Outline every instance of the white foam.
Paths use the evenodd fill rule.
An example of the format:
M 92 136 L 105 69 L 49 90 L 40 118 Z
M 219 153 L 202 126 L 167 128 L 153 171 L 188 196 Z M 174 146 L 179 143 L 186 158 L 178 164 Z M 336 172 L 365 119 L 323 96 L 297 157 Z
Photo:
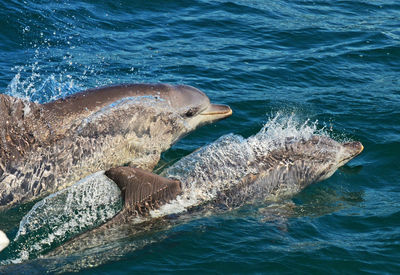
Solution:
M 10 82 L 6 90 L 6 94 L 27 100 L 42 103 L 54 100 L 77 92 L 83 89 L 83 88 L 76 84 L 72 79 L 68 78 L 65 80 L 61 74 L 57 76 L 53 74 L 44 78 L 37 72 L 38 68 L 36 63 L 30 66 L 18 66 L 13 69 L 17 71 L 16 74 Z
M 317 127 L 318 121 L 312 122 L 308 120 L 301 122 L 297 120 L 294 114 L 287 116 L 277 113 L 273 118 L 269 119 L 267 123 L 263 127 L 257 134 L 253 136 L 248 138 L 248 143 L 253 149 L 260 150 L 263 152 L 272 150 L 279 147 L 283 146 L 288 138 L 295 140 L 308 139 L 313 135 L 320 134 L 325 134 L 323 130 L 318 130 Z
M 104 170 L 91 175 L 83 179 L 70 187 L 52 194 L 34 205 L 32 209 L 22 219 L 16 236 L 14 242 L 18 244 L 16 250 L 20 251 L 19 258 L 24 259 L 30 256 L 36 254 L 54 244 L 57 244 L 87 230 L 102 224 L 117 214 L 122 208 L 122 200 L 120 190 L 116 184 L 104 175 Z

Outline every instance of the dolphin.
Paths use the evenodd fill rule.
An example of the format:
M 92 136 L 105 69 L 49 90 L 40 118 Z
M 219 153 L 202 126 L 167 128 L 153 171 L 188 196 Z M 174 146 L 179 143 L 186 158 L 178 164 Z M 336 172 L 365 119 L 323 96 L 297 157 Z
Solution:
M 292 196 L 311 184 L 322 181 L 330 177 L 338 169 L 363 151 L 363 145 L 357 141 L 340 143 L 326 136 L 314 135 L 307 139 L 286 138 L 282 143 L 270 145 L 270 149 L 266 150 L 262 140 L 257 137 L 251 137 L 247 140 L 235 135 L 228 135 L 205 147 L 185 157 L 170 167 L 159 176 L 137 168 L 127 167 L 118 167 L 112 168 L 105 172 L 106 176 L 114 181 L 120 188 L 124 202 L 123 210 L 114 219 L 118 221 L 123 217 L 136 217 L 141 216 L 154 218 L 189 210 L 194 207 L 208 203 L 223 205 L 229 208 L 236 207 L 255 200 L 275 197 Z
M 26 202 L 67 187 L 78 180 L 97 171 L 123 165 L 128 165 L 150 170 L 157 164 L 161 154 L 180 138 L 202 125 L 230 116 L 233 111 L 226 105 L 211 104 L 209 98 L 201 91 L 193 87 L 185 85 L 151 84 L 127 84 L 122 85 L 92 89 L 44 104 L 35 103 L 2 94 L 0 96 L 0 166 L 0 211 L 19 203 Z
M 316 135 L 305 137 L 288 137 L 278 141 L 270 140 L 261 133 L 245 139 L 237 135 L 227 135 L 183 158 L 164 171 L 160 176 L 139 168 L 129 167 L 114 167 L 106 171 L 99 172 L 81 181 L 79 185 L 75 185 L 54 194 L 35 205 L 22 221 L 15 242 L 43 243 L 54 242 L 60 244 L 66 241 L 62 233 L 58 233 L 59 239 L 54 238 L 38 241 L 36 232 L 68 231 L 69 237 L 82 233 L 82 228 L 90 230 L 76 237 L 50 253 L 48 256 L 73 253 L 96 242 L 102 243 L 107 233 L 124 224 L 136 224 L 173 214 L 193 211 L 199 207 L 207 205 L 234 208 L 253 201 L 274 197 L 291 196 L 313 183 L 327 179 L 340 167 L 362 152 L 364 146 L 358 141 L 340 143 L 326 136 Z M 118 197 L 122 199 L 121 204 L 108 216 L 101 221 L 90 221 L 91 225 L 87 225 L 87 217 L 106 216 L 97 210 L 106 208 L 118 201 Z M 37 254 L 43 252 L 40 245 L 28 247 L 22 244 L 25 253 Z M 76 229 L 69 227 L 78 215 L 82 221 Z M 74 198 L 73 209 L 66 214 L 65 205 L 71 205 L 70 198 Z M 103 197 L 97 194 L 108 185 Z M 78 196 L 73 194 L 84 194 L 95 199 Z M 63 216 L 58 223 L 53 217 Z M 80 208 L 74 206 L 83 204 Z M 49 224 L 42 222 L 48 220 Z

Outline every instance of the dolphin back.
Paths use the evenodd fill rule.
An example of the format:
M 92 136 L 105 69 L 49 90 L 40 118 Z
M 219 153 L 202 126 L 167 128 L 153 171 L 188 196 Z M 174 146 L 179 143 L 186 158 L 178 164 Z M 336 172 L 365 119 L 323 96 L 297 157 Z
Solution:
M 44 133 L 35 132 L 35 125 L 40 122 L 36 119 L 40 116 L 40 105 L 29 101 L 2 94 L 0 94 L 0 130 L 1 128 L 0 137 L 0 168 L 4 168 L 9 162 L 14 161 L 23 156 L 25 152 L 30 150 L 32 146 L 36 143 L 36 139 L 41 138 L 37 136 Z

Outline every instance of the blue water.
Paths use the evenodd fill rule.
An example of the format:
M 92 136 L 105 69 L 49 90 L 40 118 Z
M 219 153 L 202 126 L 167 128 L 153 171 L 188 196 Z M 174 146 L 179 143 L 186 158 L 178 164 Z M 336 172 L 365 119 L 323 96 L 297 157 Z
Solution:
M 392 0 L 377 1 L 304 1 L 143 1 L 10 1 L 0 1 L 0 82 L 1 92 L 41 102 L 46 102 L 87 88 L 126 82 L 162 82 L 192 85 L 206 92 L 212 101 L 230 105 L 235 113 L 230 118 L 202 128 L 186 137 L 164 154 L 161 165 L 175 160 L 227 133 L 234 133 L 248 136 L 257 133 L 269 117 L 278 113 L 292 114 L 300 120 L 316 120 L 338 138 L 360 140 L 365 146 L 364 152 L 328 180 L 311 186 L 288 201 L 281 202 L 271 216 L 268 205 L 252 205 L 233 211 L 210 215 L 200 215 L 161 229 L 151 230 L 129 239 L 132 243 L 144 240 L 144 244 L 112 258 L 93 268 L 87 263 L 73 269 L 84 274 L 179 273 L 327 273 L 340 274 L 359 273 L 395 274 L 400 272 L 400 2 Z M 30 209 L 26 206 L 0 217 L 0 226 L 10 234 L 15 231 L 21 217 Z M 29 273 L 49 271 L 47 264 L 27 264 L 22 271 Z

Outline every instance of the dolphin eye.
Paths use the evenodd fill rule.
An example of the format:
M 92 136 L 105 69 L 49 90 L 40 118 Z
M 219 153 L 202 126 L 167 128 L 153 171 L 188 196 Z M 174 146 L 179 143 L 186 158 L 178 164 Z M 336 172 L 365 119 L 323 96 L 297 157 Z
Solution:
M 197 113 L 199 109 L 197 108 L 191 108 L 185 112 L 184 116 L 187 117 L 192 117 L 197 114 Z

